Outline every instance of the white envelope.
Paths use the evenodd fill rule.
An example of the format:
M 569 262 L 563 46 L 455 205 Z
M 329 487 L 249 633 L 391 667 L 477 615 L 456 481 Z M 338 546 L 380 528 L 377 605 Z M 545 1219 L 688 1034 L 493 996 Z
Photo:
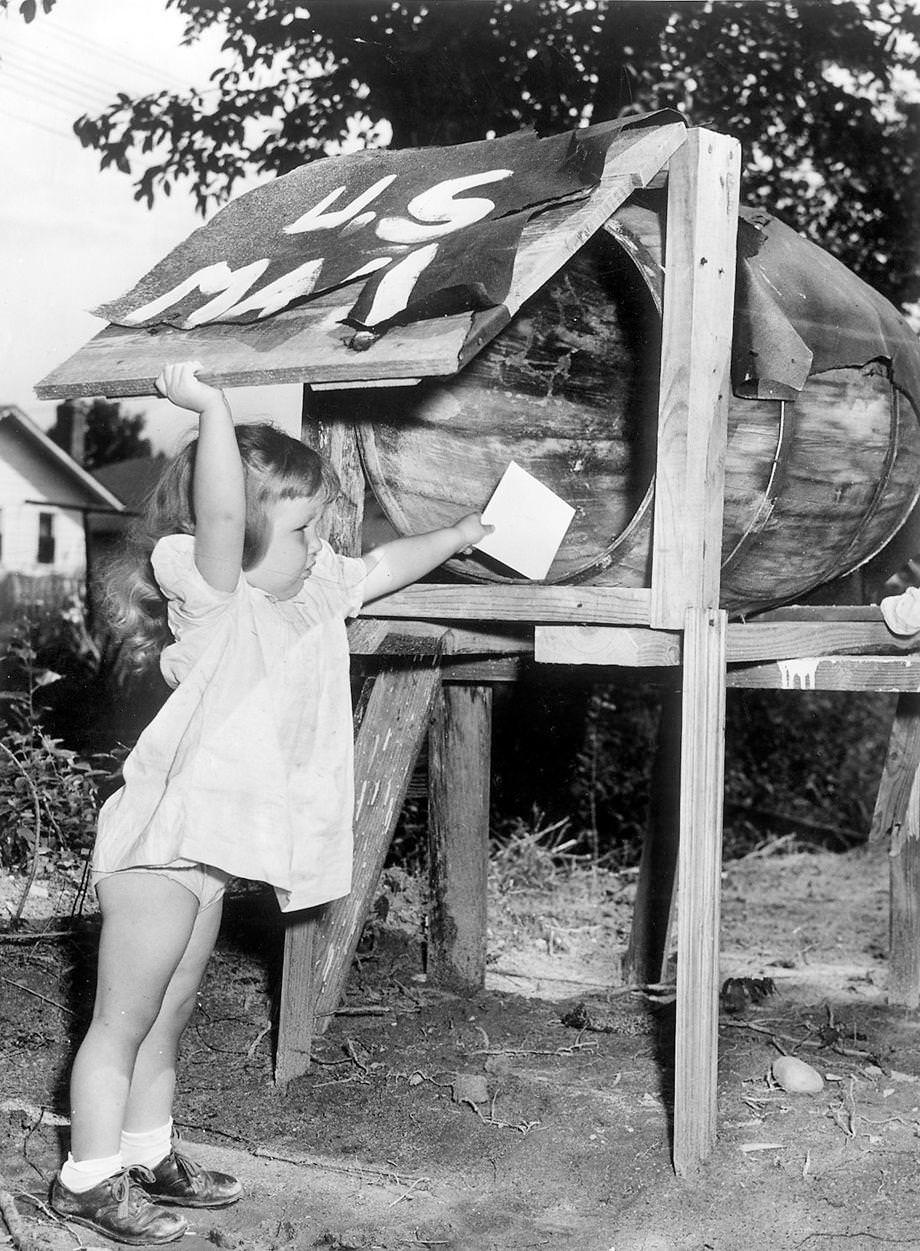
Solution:
M 511 460 L 482 515 L 483 522 L 494 526 L 496 530 L 475 544 L 476 548 L 529 578 L 537 580 L 545 578 L 574 515 L 575 509 L 515 462 Z

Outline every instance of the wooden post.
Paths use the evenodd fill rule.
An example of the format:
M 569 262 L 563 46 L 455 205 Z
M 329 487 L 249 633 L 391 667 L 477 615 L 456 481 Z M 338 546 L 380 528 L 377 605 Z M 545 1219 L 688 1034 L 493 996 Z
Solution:
M 888 1002 L 913 1009 L 920 1006 L 920 790 L 920 772 L 920 694 L 903 692 L 899 695 L 870 831 L 870 843 L 887 836 L 890 841 L 890 901 L 889 934 L 890 942 Z
M 282 1088 L 309 1069 L 314 1025 L 315 994 L 313 971 L 316 928 L 323 909 L 310 909 L 285 916 L 284 954 L 275 1065 L 275 1082 Z M 347 555 L 360 554 L 365 483 L 358 454 L 357 440 L 354 426 L 346 422 L 325 425 L 309 421 L 309 388 L 304 388 L 302 440 L 326 456 L 337 472 L 342 488 L 341 497 L 326 519 L 326 536 L 338 552 Z
M 485 978 L 489 825 L 491 722 L 492 691 L 488 686 L 451 684 L 442 686 L 429 737 L 429 869 L 430 882 L 428 976 L 430 982 L 468 992 L 482 988 Z
M 623 960 L 623 978 L 626 983 L 654 983 L 665 980 L 677 877 L 681 727 L 681 701 L 679 693 L 665 690 L 662 694 L 660 717 L 652 776 L 648 826 L 642 847 L 630 937 Z
M 722 610 L 689 608 L 685 619 L 680 818 L 677 990 L 677 1022 L 675 1052 L 674 1166 L 679 1176 L 687 1175 L 709 1156 L 715 1144 L 717 1121 L 719 943 L 725 720 L 725 639 L 727 616 Z
M 718 954 L 724 728 L 726 617 L 718 610 L 725 450 L 729 386 L 738 202 L 739 148 L 736 140 L 696 129 L 670 163 L 669 175 L 650 620 L 654 628 L 684 630 L 678 929 L 678 984 L 675 1059 L 674 1166 L 679 1175 L 690 1174 L 709 1154 L 714 1144 L 717 1106 Z
M 736 140 L 709 131 L 693 130 L 669 166 L 655 500 L 650 624 L 655 628 L 683 629 L 686 608 L 718 606 L 724 486 L 724 466 L 734 294 L 738 202 L 739 146 Z
M 293 914 L 285 920 L 284 937 L 284 959 L 274 1077 L 276 1085 L 284 1092 L 289 1082 L 309 1069 L 314 1028 L 313 977 L 312 973 L 315 926 L 319 909 L 308 909 Z
M 338 474 L 343 493 L 325 519 L 325 536 L 336 551 L 343 555 L 355 556 L 361 553 L 364 504 L 366 485 L 360 461 L 355 425 L 346 421 L 323 423 L 309 420 L 309 388 L 304 388 L 304 399 L 302 425 L 302 440 L 326 457 Z
M 889 937 L 890 941 L 888 1002 L 911 1009 L 920 1007 L 920 794 L 916 780 L 909 798 L 907 818 L 901 828 L 901 836 L 893 840 L 890 856 L 889 892 L 890 898 Z

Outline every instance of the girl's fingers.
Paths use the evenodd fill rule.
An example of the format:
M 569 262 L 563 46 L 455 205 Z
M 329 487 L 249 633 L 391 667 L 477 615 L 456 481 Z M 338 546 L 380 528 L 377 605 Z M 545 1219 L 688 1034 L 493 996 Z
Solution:
M 168 397 L 170 392 L 190 383 L 200 383 L 197 374 L 202 367 L 201 361 L 189 361 L 164 366 L 155 381 L 155 387 L 158 393 Z

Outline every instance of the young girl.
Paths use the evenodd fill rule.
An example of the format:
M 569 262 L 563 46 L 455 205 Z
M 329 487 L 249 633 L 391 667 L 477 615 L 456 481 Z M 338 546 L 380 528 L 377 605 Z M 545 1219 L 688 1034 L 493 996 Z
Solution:
M 57 1213 L 123 1243 L 149 1245 L 181 1239 L 188 1223 L 170 1207 L 221 1207 L 240 1198 L 240 1182 L 226 1174 L 204 1170 L 173 1148 L 171 1115 L 178 1045 L 218 932 L 224 888 L 231 875 L 272 883 L 284 911 L 313 907 L 350 890 L 353 789 L 349 657 L 344 623 L 364 602 L 409 584 L 490 531 L 475 514 L 436 532 L 390 541 L 360 559 L 339 557 L 316 533 L 324 511 L 338 489 L 333 473 L 313 450 L 269 425 L 235 427 L 223 394 L 196 378 L 196 363 L 165 367 L 156 388 L 176 405 L 198 412 L 199 437 L 172 462 L 152 498 L 134 545 L 136 562 L 110 577 L 110 595 L 120 607 L 117 623 L 139 660 L 156 651 L 173 693 L 140 738 L 124 766 L 124 785 L 102 807 L 92 867 L 102 918 L 96 1000 L 92 1022 L 75 1059 L 71 1082 L 71 1151 L 53 1185 L 51 1201 Z

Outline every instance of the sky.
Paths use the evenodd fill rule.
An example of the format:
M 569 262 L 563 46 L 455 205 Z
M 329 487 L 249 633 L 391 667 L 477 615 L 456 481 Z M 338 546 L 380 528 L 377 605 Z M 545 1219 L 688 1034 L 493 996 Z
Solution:
M 78 115 L 101 111 L 119 92 L 144 93 L 166 87 L 206 86 L 209 75 L 221 62 L 219 29 L 192 47 L 182 47 L 182 18 L 162 0 L 58 0 L 51 12 L 27 25 L 18 13 L 18 0 L 13 0 L 0 16 L 0 403 L 14 403 L 45 429 L 53 422 L 55 403 L 35 399 L 34 385 L 106 325 L 87 310 L 126 291 L 174 246 L 203 223 L 191 196 L 178 189 L 150 209 L 133 199 L 132 178 L 115 170 L 100 171 L 98 154 L 82 148 L 71 127 Z M 300 386 L 236 388 L 229 397 L 237 420 L 269 417 L 293 432 L 299 428 Z M 187 431 L 191 419 L 165 402 L 143 398 L 122 400 L 123 412 L 143 412 L 156 450 L 171 450 Z

